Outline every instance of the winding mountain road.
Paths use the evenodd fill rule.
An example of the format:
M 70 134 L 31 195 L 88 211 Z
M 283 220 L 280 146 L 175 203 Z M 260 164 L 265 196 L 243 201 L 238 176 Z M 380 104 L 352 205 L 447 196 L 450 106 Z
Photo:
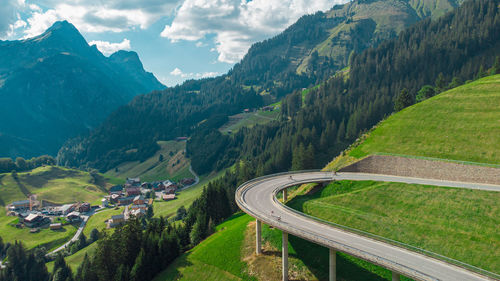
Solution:
M 398 246 L 388 242 L 345 230 L 343 228 L 323 223 L 315 219 L 284 206 L 276 199 L 276 195 L 279 191 L 298 184 L 316 182 L 326 182 L 334 180 L 368 180 L 409 183 L 493 191 L 500 191 L 500 186 L 482 184 L 446 181 L 373 174 L 353 173 L 309 172 L 277 174 L 255 179 L 240 186 L 236 193 L 236 202 L 242 210 L 260 221 L 291 234 L 324 246 L 336 251 L 340 251 L 384 267 L 396 273 L 418 280 L 448 280 L 452 281 L 463 280 L 496 280 L 472 271 L 463 266 L 458 266 L 450 262 L 431 257 L 409 249 Z

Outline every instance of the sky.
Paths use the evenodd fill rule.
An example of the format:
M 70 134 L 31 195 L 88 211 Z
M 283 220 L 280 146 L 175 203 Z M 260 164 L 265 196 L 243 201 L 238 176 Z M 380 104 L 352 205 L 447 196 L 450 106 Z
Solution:
M 106 57 L 118 50 L 132 50 L 137 52 L 146 70 L 152 72 L 164 85 L 173 86 L 189 79 L 212 77 L 226 73 L 233 65 L 243 58 L 251 44 L 277 35 L 303 15 L 328 10 L 336 4 L 344 3 L 348 0 L 0 0 L 0 40 L 16 40 L 33 37 L 42 33 L 56 21 L 67 20 L 76 26 L 91 46 L 95 44 Z

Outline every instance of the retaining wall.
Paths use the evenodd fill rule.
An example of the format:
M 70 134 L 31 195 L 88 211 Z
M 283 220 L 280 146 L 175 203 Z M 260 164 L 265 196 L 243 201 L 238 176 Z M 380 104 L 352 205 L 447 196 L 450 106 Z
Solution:
M 500 185 L 500 169 L 496 168 L 482 166 L 468 165 L 450 162 L 408 158 L 396 156 L 376 155 L 372 155 L 339 170 L 341 172 L 353 172 L 372 173 L 401 176 L 426 178 L 444 180 L 464 182 L 473 182 L 489 184 L 496 184 Z

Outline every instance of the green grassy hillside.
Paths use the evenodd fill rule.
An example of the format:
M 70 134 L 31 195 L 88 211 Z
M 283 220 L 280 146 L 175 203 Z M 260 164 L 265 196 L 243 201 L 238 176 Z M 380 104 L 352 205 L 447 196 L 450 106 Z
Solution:
M 348 153 L 350 157 L 359 158 L 376 153 L 387 153 L 418 156 L 496 164 L 500 164 L 500 74 L 481 79 L 453 89 L 405 109 L 389 117 L 374 129 L 361 144 Z
M 261 124 L 265 124 L 271 121 L 276 120 L 279 114 L 279 110 L 275 110 L 270 112 L 259 110 L 256 112 L 246 113 L 242 113 L 231 116 L 229 116 L 229 121 L 218 129 L 222 133 L 228 133 L 228 131 L 232 131 L 232 134 L 236 132 L 240 129 L 244 127 L 248 127 L 250 128 L 256 125 Z
M 500 254 L 500 238 L 497 227 L 500 223 L 500 193 L 496 192 L 396 183 L 365 181 L 340 181 L 331 184 L 316 194 L 297 196 L 287 204 L 293 208 L 319 218 L 422 248 L 493 272 L 500 273 L 500 262 L 497 258 Z
M 10 173 L 0 174 L 0 235 L 6 242 L 21 241 L 29 248 L 42 245 L 49 249 L 55 248 L 70 239 L 76 233 L 77 225 L 65 225 L 61 231 L 54 231 L 47 229 L 42 229 L 37 233 L 30 233 L 28 228 L 19 229 L 14 226 L 18 221 L 17 217 L 6 216 L 6 209 L 3 207 L 14 201 L 26 199 L 26 194 L 37 194 L 39 200 L 43 200 L 58 204 L 71 203 L 81 201 L 85 201 L 93 203 L 97 202 L 105 193 L 107 183 L 103 177 L 97 176 L 97 182 L 89 173 L 55 166 L 47 166 L 37 168 L 31 171 L 19 173 L 15 176 Z
M 97 184 L 90 174 L 82 171 L 55 166 L 46 166 L 40 167 L 28 172 L 17 173 L 17 179 L 10 173 L 0 174 L 0 205 L 5 206 L 13 201 L 26 199 L 27 194 L 38 194 L 38 200 L 45 200 L 59 204 L 81 201 L 93 202 L 101 197 L 104 193 L 106 189 L 106 184 L 105 179 L 99 176 Z
M 105 174 L 109 176 L 120 178 L 135 177 L 141 177 L 141 180 L 145 181 L 149 181 L 171 179 L 176 180 L 193 176 L 189 171 L 189 161 L 184 154 L 186 142 L 166 141 L 157 141 L 161 148 L 152 157 L 142 162 L 137 161 L 131 162 L 126 162 L 121 164 L 117 167 L 109 170 Z M 163 160 L 159 162 L 161 153 Z
M 247 215 L 238 214 L 229 219 L 225 222 L 217 226 L 217 232 L 179 258 L 164 271 L 157 276 L 154 281 L 171 280 L 253 280 L 248 275 L 246 271 L 246 264 L 241 260 L 240 255 L 243 243 L 245 230 L 248 223 L 252 218 Z

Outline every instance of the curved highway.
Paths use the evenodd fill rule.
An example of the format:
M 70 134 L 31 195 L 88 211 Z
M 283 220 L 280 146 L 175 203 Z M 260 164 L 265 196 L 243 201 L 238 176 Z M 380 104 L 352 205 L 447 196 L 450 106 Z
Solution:
M 483 184 L 468 183 L 372 174 L 352 173 L 313 172 L 291 173 L 273 175 L 255 179 L 246 183 L 239 187 L 236 193 L 236 202 L 242 210 L 258 220 L 291 234 L 322 245 L 326 247 L 346 253 L 384 267 L 402 275 L 418 280 L 494 280 L 461 267 L 395 245 L 341 229 L 334 226 L 325 224 L 298 212 L 289 209 L 281 204 L 275 197 L 278 192 L 288 187 L 302 183 L 319 182 L 326 182 L 334 180 L 367 180 L 411 183 L 472 189 L 477 189 L 493 191 L 500 191 L 500 186 Z

